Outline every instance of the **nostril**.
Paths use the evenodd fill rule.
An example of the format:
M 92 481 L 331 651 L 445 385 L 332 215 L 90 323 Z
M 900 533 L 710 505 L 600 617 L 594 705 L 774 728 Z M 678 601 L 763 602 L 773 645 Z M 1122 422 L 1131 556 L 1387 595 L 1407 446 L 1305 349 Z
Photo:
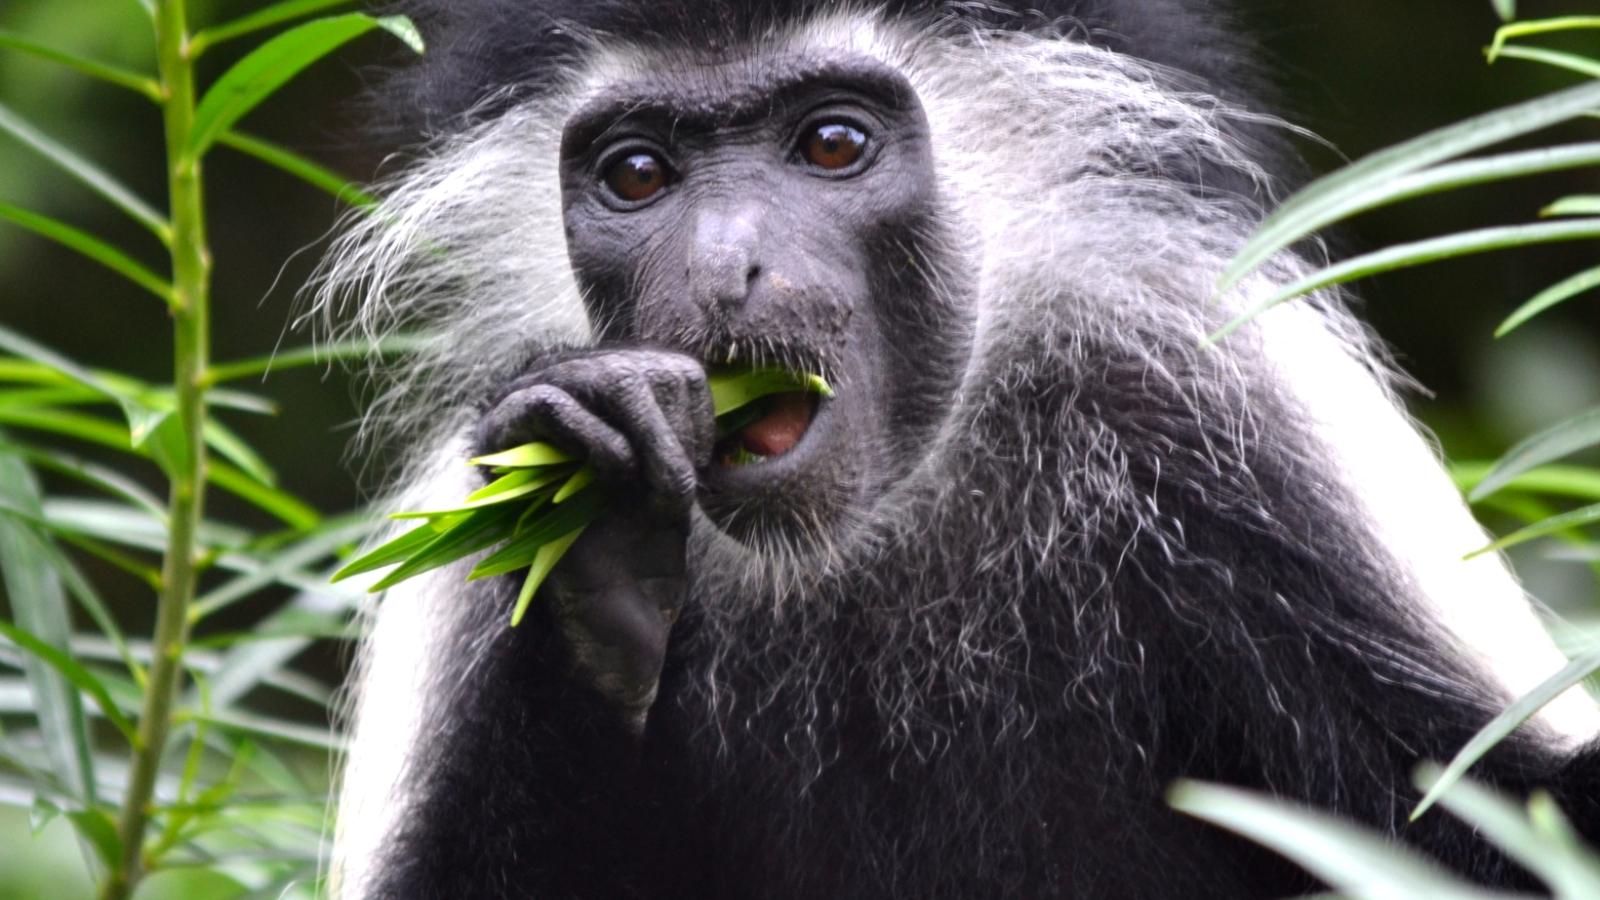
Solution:
M 759 264 L 752 264 L 747 268 L 746 277 L 746 285 L 753 285 L 761 274 L 762 270 Z

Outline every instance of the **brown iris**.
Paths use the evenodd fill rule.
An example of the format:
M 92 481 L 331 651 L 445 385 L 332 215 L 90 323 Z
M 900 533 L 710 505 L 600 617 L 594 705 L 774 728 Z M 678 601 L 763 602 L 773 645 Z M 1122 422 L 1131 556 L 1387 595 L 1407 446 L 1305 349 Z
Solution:
M 653 154 L 640 152 L 628 155 L 610 165 L 604 175 L 604 181 L 612 192 L 621 199 L 633 202 L 643 201 L 653 196 L 666 186 L 668 179 L 668 171 L 662 160 Z
M 806 161 L 823 169 L 836 170 L 848 167 L 860 159 L 866 147 L 867 137 L 861 130 L 842 122 L 830 122 L 817 125 L 802 139 L 801 148 Z

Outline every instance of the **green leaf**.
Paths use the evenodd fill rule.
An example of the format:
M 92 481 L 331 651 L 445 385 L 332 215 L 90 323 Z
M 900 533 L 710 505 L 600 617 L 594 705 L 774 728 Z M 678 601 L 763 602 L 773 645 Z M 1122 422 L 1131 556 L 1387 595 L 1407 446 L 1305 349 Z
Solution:
M 171 229 L 164 216 L 94 164 L 39 131 L 7 106 L 0 104 L 0 130 L 8 133 L 122 210 L 149 229 L 165 244 L 170 243 Z
M 1570 53 L 1539 48 L 1512 46 L 1501 48 L 1498 57 L 1531 61 L 1574 72 L 1589 78 L 1600 78 L 1600 62 L 1586 57 Z
M 531 565 L 520 591 L 513 611 L 510 624 L 513 628 L 519 625 L 538 588 L 571 546 L 582 533 L 585 526 L 580 527 L 541 546 Z
M 1168 801 L 1175 809 L 1240 834 L 1294 861 L 1343 895 L 1356 898 L 1429 898 L 1433 900 L 1487 900 L 1491 896 L 1441 871 L 1429 861 L 1385 837 L 1321 813 L 1239 789 L 1186 780 L 1178 782 L 1168 793 Z
M 1486 788 L 1468 780 L 1457 780 L 1436 795 L 1440 804 L 1474 827 L 1494 845 L 1550 887 L 1557 897 L 1583 898 L 1600 896 L 1600 863 L 1576 845 L 1540 832 L 1517 806 Z M 1444 773 L 1437 765 L 1425 763 L 1418 768 L 1416 779 L 1418 787 L 1434 794 Z
M 1546 705 L 1566 691 L 1600 669 L 1600 648 L 1595 648 L 1576 656 L 1563 668 L 1514 702 L 1481 729 L 1456 755 L 1433 783 L 1409 817 L 1414 821 L 1423 814 L 1494 746 L 1517 729 Z
M 539 548 L 563 535 L 587 525 L 600 515 L 604 508 L 605 494 L 597 489 L 589 489 L 579 493 L 567 503 L 546 509 L 519 530 L 498 550 L 477 564 L 468 576 L 472 580 L 508 573 L 529 565 L 536 560 Z
M 419 551 L 440 536 L 440 531 L 431 525 L 426 524 L 410 530 L 360 556 L 337 571 L 330 580 L 335 583 L 353 576 L 366 573 L 404 560 Z M 462 515 L 461 522 L 468 517 Z
M 355 207 L 365 208 L 377 204 L 377 198 L 359 188 L 350 180 L 314 162 L 277 145 L 232 131 L 226 131 L 218 137 L 217 142 L 285 171 Z
M 286 370 L 312 365 L 329 365 L 335 361 L 405 355 L 414 352 L 425 344 L 425 338 L 417 335 L 392 335 L 376 341 L 362 339 L 336 342 L 323 345 L 302 347 L 276 352 L 270 355 L 215 365 L 208 372 L 205 380 L 207 384 L 265 375 L 269 372 Z
M 197 106 L 185 153 L 191 159 L 198 160 L 221 134 L 304 69 L 349 41 L 376 28 L 387 30 L 415 48 L 416 30 L 405 17 L 376 18 L 362 13 L 352 13 L 308 22 L 268 40 L 231 67 L 209 88 Z
M 66 813 L 65 818 L 70 822 L 77 834 L 93 848 L 102 863 L 109 869 L 120 864 L 122 857 L 122 845 L 114 822 L 108 813 L 99 809 L 84 809 Z
M 94 699 L 102 714 L 121 731 L 130 744 L 137 744 L 136 729 L 120 710 L 104 685 L 93 674 L 65 652 L 13 624 L 0 619 L 0 634 L 29 654 L 47 664 L 71 684 Z
M 208 465 L 208 481 L 271 514 L 295 529 L 306 530 L 316 526 L 320 520 L 320 515 L 313 507 L 286 491 L 263 483 L 241 471 L 216 460 L 212 460 Z
M 708 374 L 707 382 L 712 396 L 715 415 L 720 416 L 739 409 L 759 399 L 776 393 L 805 392 L 831 397 L 833 391 L 820 376 L 800 374 L 771 368 L 748 371 L 714 372 Z
M 85 75 L 137 92 L 158 103 L 161 95 L 160 84 L 154 79 L 34 41 L 24 35 L 0 29 L 0 48 L 10 49 L 71 68 Z
M 1320 228 L 1337 220 L 1351 201 L 1392 180 L 1451 158 L 1553 125 L 1600 107 L 1600 84 L 1585 84 L 1481 115 L 1426 134 L 1378 152 L 1312 183 L 1285 201 L 1278 210 L 1268 217 L 1223 272 L 1216 292 L 1225 293 L 1273 255 Z
M 1600 215 L 1600 195 L 1572 195 L 1558 200 L 1540 210 L 1540 216 L 1545 217 Z
M 547 466 L 576 461 L 574 456 L 549 444 L 541 442 L 531 442 L 507 450 L 470 459 L 471 463 L 478 466 L 491 467 L 526 468 Z
M 36 640 L 62 655 L 70 640 L 70 618 L 62 583 L 45 556 L 50 543 L 34 528 L 8 517 L 0 517 L 0 581 L 5 587 L 15 622 L 40 636 Z M 24 671 L 34 695 L 34 712 L 49 755 L 51 769 L 75 796 L 91 803 L 96 797 L 96 782 L 90 742 L 82 703 L 66 675 L 51 668 L 46 660 L 30 657 L 24 660 Z M 0 501 L 23 512 L 37 513 L 40 509 L 40 489 L 30 469 L 14 454 L 0 454 Z
M 1508 21 L 1516 17 L 1516 5 L 1515 0 L 1492 0 L 1493 6 L 1498 16 L 1504 21 Z
M 220 455 L 237 465 L 241 471 L 265 485 L 271 486 L 276 484 L 276 474 L 267 462 L 239 436 L 216 419 L 208 418 L 203 427 L 204 441 Z
M 595 470 L 589 465 L 584 465 L 570 476 L 551 499 L 551 504 L 560 504 L 590 485 L 595 480 L 596 474 Z
M 342 738 L 328 730 L 298 723 L 235 710 L 195 716 L 196 720 L 203 720 L 222 729 L 254 736 L 272 738 L 277 740 L 333 752 L 343 752 L 345 744 Z
M 348 6 L 355 0 L 285 0 L 226 23 L 201 30 L 191 39 L 191 54 L 197 56 L 211 46 L 295 19 L 301 18 L 341 6 Z
M 1600 265 L 1578 273 L 1542 291 L 1521 306 L 1496 329 L 1495 337 L 1502 337 L 1535 316 L 1564 301 L 1600 285 Z
M 130 386 L 118 380 L 92 371 L 54 350 L 0 324 L 0 350 L 36 363 L 68 379 L 100 392 L 109 398 L 125 404 L 133 399 L 133 391 Z
M 322 522 L 316 530 L 301 540 L 269 555 L 260 567 L 221 584 L 196 598 L 191 611 L 191 620 L 198 621 L 264 588 L 331 556 L 337 549 L 361 538 L 373 531 L 375 527 L 364 514 Z
M 1466 560 L 1521 544 L 1539 538 L 1592 524 L 1600 520 L 1600 504 L 1594 504 L 1548 518 L 1518 530 L 1486 546 L 1467 555 Z
M 1468 497 L 1469 501 L 1475 502 L 1503 487 L 1515 478 L 1536 467 L 1600 443 L 1600 406 L 1583 412 L 1523 440 L 1504 454 L 1489 473 L 1472 490 Z
M 0 407 L 0 423 L 62 435 L 128 452 L 134 452 L 127 428 L 97 417 L 59 410 L 45 409 L 14 409 Z
M 542 502 L 545 498 L 532 496 L 548 489 L 556 482 L 568 478 L 573 467 L 569 464 L 515 469 L 481 489 L 470 494 L 462 504 L 455 507 L 436 510 L 396 513 L 389 517 L 395 520 L 425 519 L 434 520 L 447 519 L 475 509 L 509 502 L 520 499 L 532 503 Z
M 488 507 L 468 514 L 465 518 L 453 524 L 444 533 L 438 533 L 391 572 L 370 588 L 371 592 L 381 591 L 403 580 L 461 559 L 493 544 L 509 535 L 519 512 L 515 505 L 504 504 Z M 421 528 L 432 530 L 428 525 Z
M 1493 250 L 1600 237 L 1600 219 L 1581 220 L 1494 227 L 1458 233 L 1395 246 L 1360 256 L 1311 273 L 1279 289 L 1232 320 L 1208 338 L 1208 343 L 1220 340 L 1274 306 L 1319 289 L 1379 273 L 1445 259 Z

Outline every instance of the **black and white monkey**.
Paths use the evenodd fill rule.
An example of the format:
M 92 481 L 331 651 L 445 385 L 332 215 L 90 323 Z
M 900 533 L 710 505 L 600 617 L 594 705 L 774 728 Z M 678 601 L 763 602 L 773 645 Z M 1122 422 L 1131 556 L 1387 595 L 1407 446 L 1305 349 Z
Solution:
M 1188 776 L 1269 791 L 1396 832 L 1461 872 L 1498 885 L 1525 877 L 1443 813 L 1406 825 L 1416 763 L 1451 756 L 1498 708 L 1564 662 L 1499 559 L 1460 560 L 1486 539 L 1395 400 L 1386 359 L 1333 296 L 1282 307 L 1212 349 L 1200 341 L 1250 299 L 1307 266 L 1285 254 L 1228 298 L 1210 299 L 1219 270 L 1254 224 L 1284 153 L 1251 97 L 1246 49 L 1210 1 L 1074 0 L 835 2 L 831 0 L 421 0 L 398 5 L 421 19 L 433 49 L 394 95 L 423 111 L 428 140 L 376 213 L 354 224 L 327 265 L 321 303 L 363 334 L 428 325 L 438 336 L 398 378 L 377 416 L 410 436 L 419 462 L 401 481 L 396 503 L 414 509 L 456 500 L 476 485 L 466 455 L 540 437 L 585 453 L 625 498 L 572 548 L 520 628 L 506 627 L 516 577 L 466 584 L 456 568 L 389 591 L 363 654 L 336 841 L 336 895 L 345 898 L 1249 898 L 1305 893 L 1315 883 L 1273 855 L 1167 808 L 1162 790 Z M 1574 693 L 1489 757 L 1477 774 L 1516 795 L 1548 785 L 1591 835 L 1600 824 L 1596 757 L 1580 750 L 1600 718 Z M 715 443 L 704 366 L 730 359 L 824 373 L 833 399 L 781 398 L 730 447 Z

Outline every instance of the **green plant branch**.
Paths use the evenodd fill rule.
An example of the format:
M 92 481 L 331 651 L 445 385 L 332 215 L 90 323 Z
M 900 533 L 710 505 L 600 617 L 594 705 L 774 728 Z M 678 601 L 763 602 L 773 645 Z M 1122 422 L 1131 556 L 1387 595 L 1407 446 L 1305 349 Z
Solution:
M 157 54 L 162 88 L 172 233 L 175 412 L 182 436 L 169 461 L 168 542 L 164 558 L 150 673 L 132 753 L 129 781 L 118 825 L 122 858 L 109 874 L 101 893 L 102 900 L 127 900 L 145 875 L 144 841 L 149 822 L 155 784 L 171 725 L 173 703 L 181 686 L 182 658 L 189 631 L 188 607 L 193 599 L 197 575 L 197 530 L 202 518 L 207 453 L 202 434 L 206 417 L 203 375 L 209 364 L 209 287 L 211 263 L 205 226 L 200 158 L 189 151 L 195 113 L 195 74 L 184 0 L 161 0 L 156 9 Z

